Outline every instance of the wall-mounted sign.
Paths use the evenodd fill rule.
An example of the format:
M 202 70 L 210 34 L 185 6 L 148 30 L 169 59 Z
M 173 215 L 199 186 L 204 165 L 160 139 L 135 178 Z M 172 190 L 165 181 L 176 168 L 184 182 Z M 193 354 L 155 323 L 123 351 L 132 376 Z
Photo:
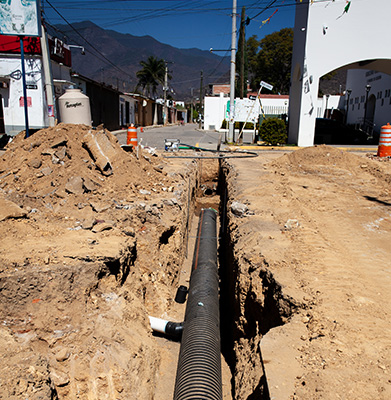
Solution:
M 267 89 L 271 91 L 273 89 L 273 85 L 267 83 L 263 81 L 261 81 L 260 85 L 261 87 L 265 87 Z
M 20 107 L 24 107 L 24 98 L 22 95 L 19 99 L 19 105 Z M 32 107 L 32 101 L 31 97 L 27 97 L 27 107 Z
M 64 42 L 57 38 L 55 38 L 54 41 L 53 54 L 54 54 L 61 58 L 64 58 Z
M 22 78 L 22 72 L 20 70 L 16 70 L 11 73 L 10 72 L 10 76 L 12 79 L 19 80 Z
M 30 36 L 41 36 L 40 0 L 0 0 L 0 34 L 3 35 Z

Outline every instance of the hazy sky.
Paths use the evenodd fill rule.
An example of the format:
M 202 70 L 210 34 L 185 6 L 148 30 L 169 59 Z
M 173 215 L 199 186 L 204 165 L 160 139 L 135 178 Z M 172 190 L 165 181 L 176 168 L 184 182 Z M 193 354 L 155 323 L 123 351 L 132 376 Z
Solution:
M 53 25 L 65 23 L 60 14 L 70 23 L 89 20 L 104 28 L 139 36 L 149 35 L 161 42 L 180 48 L 197 48 L 205 50 L 213 49 L 229 50 L 231 45 L 232 7 L 232 0 L 196 0 L 192 1 L 174 0 L 145 0 L 141 1 L 127 0 L 81 0 L 77 1 L 69 0 L 41 0 L 45 19 Z M 260 39 L 266 35 L 286 27 L 293 27 L 295 11 L 296 0 L 237 0 L 237 23 L 239 27 L 241 8 L 246 6 L 246 16 L 251 19 L 249 24 L 246 28 L 246 38 L 255 35 Z M 271 16 L 269 23 L 263 23 Z M 219 51 L 218 55 L 225 55 Z

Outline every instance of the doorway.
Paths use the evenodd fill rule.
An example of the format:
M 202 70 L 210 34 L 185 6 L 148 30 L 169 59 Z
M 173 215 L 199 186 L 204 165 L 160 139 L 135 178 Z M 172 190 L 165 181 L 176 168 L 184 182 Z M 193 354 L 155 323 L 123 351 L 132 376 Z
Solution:
M 5 134 L 5 125 L 4 120 L 3 103 L 3 97 L 0 93 L 0 135 L 3 134 Z
M 373 125 L 374 121 L 375 112 L 376 106 L 376 99 L 375 95 L 372 94 L 369 98 L 367 104 L 366 116 L 365 117 L 366 121 L 363 122 L 366 123 L 369 125 Z

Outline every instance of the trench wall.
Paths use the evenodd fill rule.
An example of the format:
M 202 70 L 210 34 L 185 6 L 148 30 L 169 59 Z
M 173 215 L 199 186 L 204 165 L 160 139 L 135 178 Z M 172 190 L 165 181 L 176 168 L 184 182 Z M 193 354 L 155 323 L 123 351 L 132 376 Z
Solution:
M 229 162 L 222 162 L 220 172 L 220 188 L 222 200 L 220 210 L 221 218 L 220 247 L 219 251 L 220 257 L 221 301 L 222 351 L 232 371 L 232 391 L 234 400 L 271 399 L 260 343 L 263 337 L 273 328 L 283 325 L 288 322 L 298 305 L 293 299 L 288 296 L 284 295 L 281 285 L 276 281 L 269 267 L 268 261 L 262 253 L 250 246 L 246 248 L 242 235 L 241 225 L 252 216 L 245 217 L 236 215 L 232 212 L 231 204 L 235 201 L 236 189 L 235 185 L 236 175 L 235 170 Z

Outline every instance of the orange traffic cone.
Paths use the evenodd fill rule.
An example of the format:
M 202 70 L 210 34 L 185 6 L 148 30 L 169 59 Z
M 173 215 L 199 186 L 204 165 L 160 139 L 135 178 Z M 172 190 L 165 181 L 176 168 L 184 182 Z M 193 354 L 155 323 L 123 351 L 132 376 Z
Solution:
M 131 145 L 134 147 L 136 147 L 138 143 L 137 132 L 136 126 L 135 128 L 133 124 L 132 124 L 128 127 L 127 134 L 127 145 Z
M 379 143 L 377 155 L 380 157 L 384 157 L 391 156 L 391 126 L 388 122 L 387 125 L 382 126 L 379 141 Z

